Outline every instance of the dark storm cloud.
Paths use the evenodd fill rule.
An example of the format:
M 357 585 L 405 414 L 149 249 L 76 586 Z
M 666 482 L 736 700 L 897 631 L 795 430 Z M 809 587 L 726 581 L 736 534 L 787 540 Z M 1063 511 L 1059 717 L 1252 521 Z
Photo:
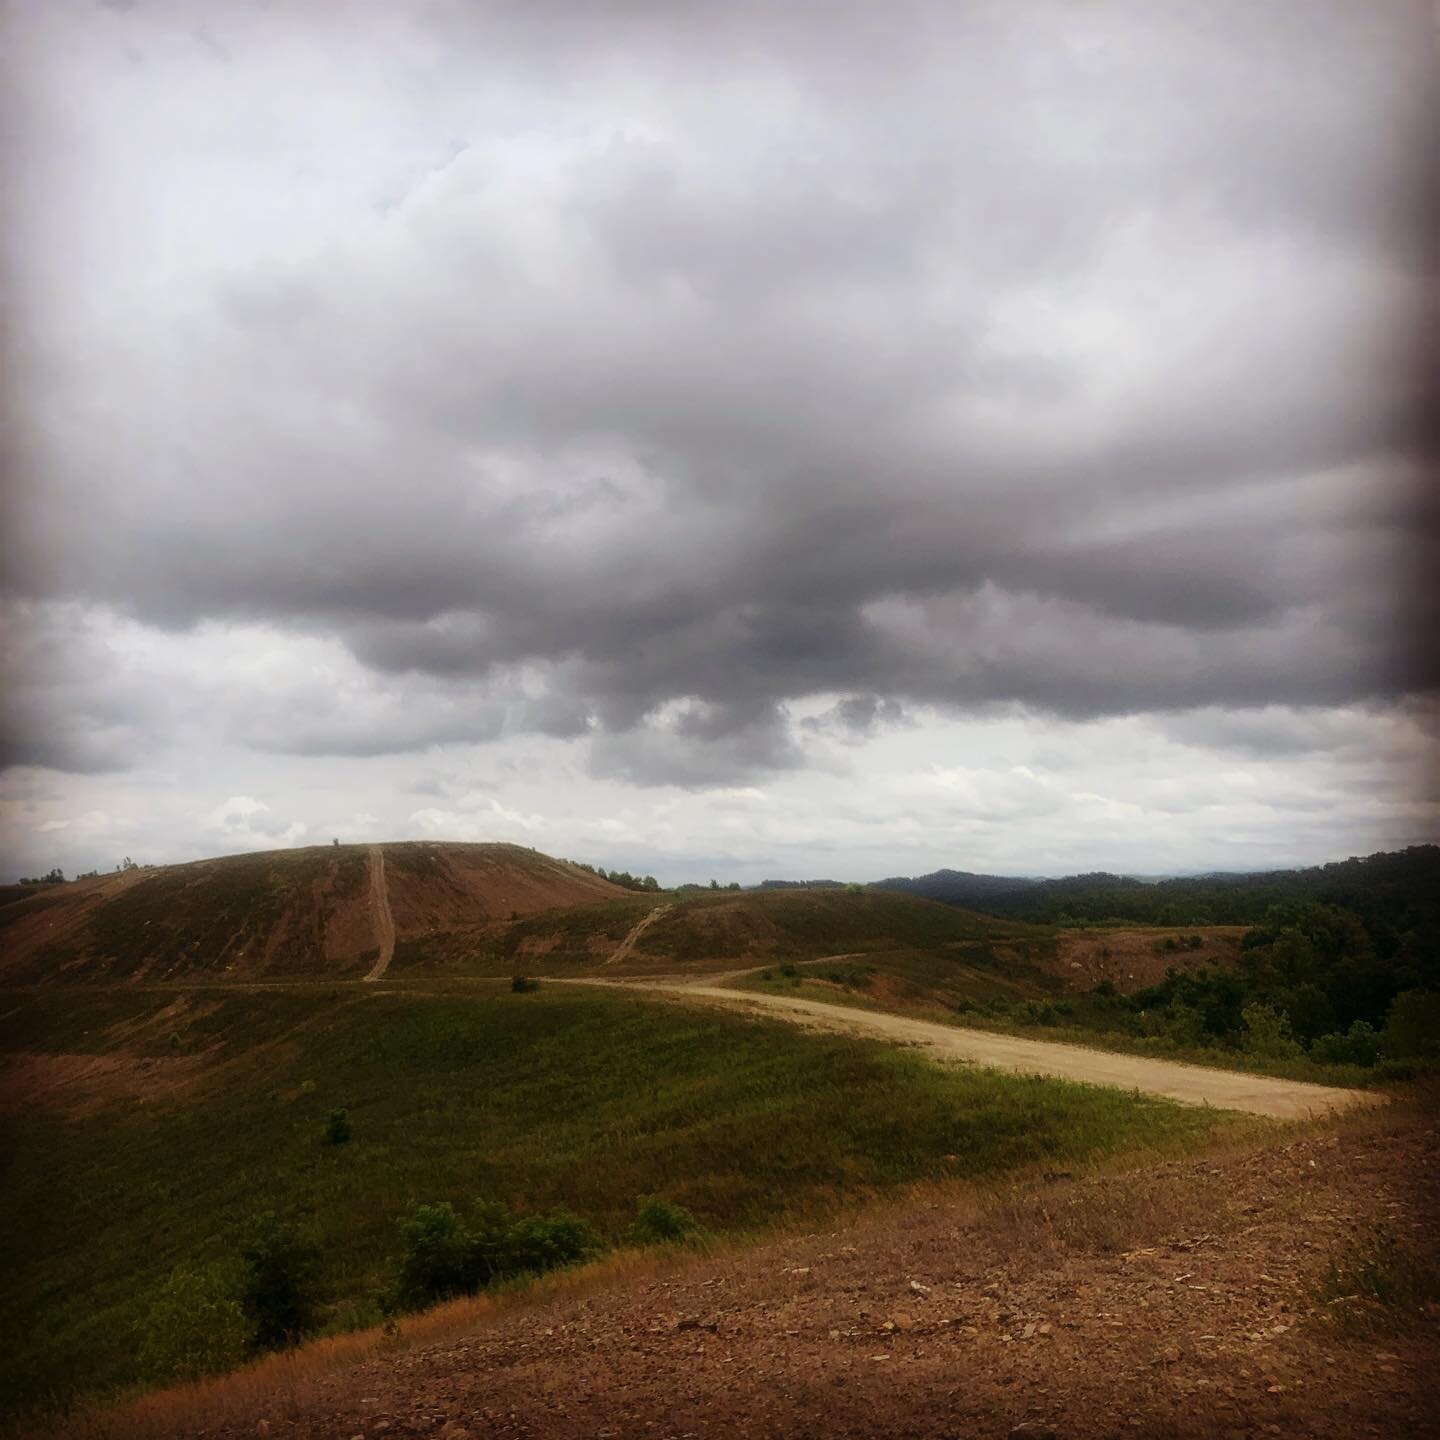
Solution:
M 64 8 L 21 31 L 24 224 L 10 266 L 26 286 L 14 379 L 24 489 L 5 569 L 14 602 L 93 603 L 171 631 L 210 621 L 339 639 L 374 681 L 373 704 L 327 701 L 305 684 L 240 709 L 232 731 L 258 748 L 363 755 L 526 730 L 591 740 L 598 773 L 686 785 L 801 764 L 785 703 L 838 694 L 832 725 L 864 734 L 910 701 L 971 709 L 1019 705 L 1075 717 L 1211 706 L 1321 705 L 1400 695 L 1435 683 L 1434 653 L 1402 644 L 1415 494 L 1435 473 L 1422 352 L 1437 324 L 1432 249 L 1435 43 L 1427 5 L 1307 3 L 1178 9 L 1137 4 L 854 7 L 387 6 L 383 35 L 364 44 L 335 23 L 219 8 L 202 44 L 186 39 L 184 11 L 140 6 L 89 31 Z M 75 681 L 35 661 L 14 723 L 40 764 L 95 766 L 124 752 L 126 718 L 92 713 L 36 744 Z M 249 124 L 255 98 L 294 82 L 310 46 L 322 81 L 288 90 L 285 124 Z M 89 70 L 68 70 L 59 44 L 81 34 Z

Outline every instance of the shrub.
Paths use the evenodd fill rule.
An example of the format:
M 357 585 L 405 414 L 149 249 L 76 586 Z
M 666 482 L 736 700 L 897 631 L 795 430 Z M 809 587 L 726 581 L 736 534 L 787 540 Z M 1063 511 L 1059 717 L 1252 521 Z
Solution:
M 576 1263 L 598 1252 L 601 1247 L 598 1237 L 590 1225 L 579 1217 L 562 1209 L 545 1214 L 525 1217 L 512 1222 L 503 1256 L 503 1264 L 490 1279 L 519 1274 L 542 1274 L 552 1269 Z
M 414 1308 L 462 1294 L 472 1293 L 497 1280 L 524 1274 L 537 1275 L 587 1258 L 601 1250 L 599 1236 L 583 1219 L 563 1210 L 517 1218 L 508 1207 L 497 1202 L 476 1202 L 468 1223 L 447 1203 L 422 1205 L 400 1225 L 405 1251 L 394 1289 L 394 1302 L 403 1308 Z
M 1311 1058 L 1321 1063 L 1351 1064 L 1369 1067 L 1379 1062 L 1381 1050 L 1381 1037 L 1366 1021 L 1356 1020 L 1347 1032 L 1333 1032 L 1314 1039 L 1310 1049 Z
M 1028 1000 L 1022 1003 L 1019 1018 L 1022 1023 L 1044 1026 L 1052 1026 L 1058 1023 L 1058 1016 L 1053 1002 Z
M 479 1286 L 474 1274 L 471 1238 L 452 1205 L 443 1203 L 421 1205 L 400 1224 L 404 1254 L 395 1287 L 395 1298 L 403 1308 L 413 1308 L 474 1290 Z
M 1300 1047 L 1292 1037 L 1288 1018 L 1271 1006 L 1253 1002 L 1242 1009 L 1244 1029 L 1244 1048 L 1251 1054 L 1267 1058 L 1293 1058 L 1301 1053 Z
M 1108 978 L 1103 978 L 1093 988 L 1092 993 L 1098 997 L 1106 999 L 1116 998 L 1118 992 L 1114 982 Z M 1107 959 L 1109 957 L 1108 946 L 1104 953 Z
M 254 1344 L 261 1349 L 283 1348 L 295 1344 L 312 1324 L 317 1301 L 316 1279 L 319 1257 L 318 1247 L 296 1229 L 267 1212 L 253 1220 L 242 1237 L 240 1255 L 245 1271 L 239 1300 L 251 1326 Z
M 238 1295 L 237 1275 L 214 1266 L 198 1271 L 177 1267 L 153 1292 L 137 1331 L 137 1348 L 143 1373 L 159 1381 L 184 1380 L 234 1368 L 244 1360 L 252 1332 Z
M 1440 993 L 1412 989 L 1397 995 L 1391 1003 L 1383 1035 L 1382 1046 L 1389 1059 L 1440 1059 Z
M 782 977 L 789 979 L 793 979 L 798 977 L 798 970 L 795 964 L 787 962 L 780 966 L 780 973 Z
M 1203 1044 L 1206 1039 L 1203 1014 L 1196 1008 L 1178 999 L 1170 1002 L 1166 1009 L 1164 1017 L 1166 1035 L 1174 1044 L 1182 1046 L 1197 1046 Z
M 636 1243 L 644 1245 L 667 1244 L 681 1244 L 694 1241 L 703 1235 L 702 1228 L 691 1213 L 683 1207 L 657 1196 L 649 1196 L 640 1198 L 637 1207 L 637 1217 L 630 1231 L 630 1238 Z
M 347 1110 L 338 1109 L 330 1112 L 327 1118 L 324 1136 L 325 1143 L 333 1146 L 347 1143 L 352 1139 L 353 1133 Z
M 519 994 L 535 992 L 541 987 L 538 980 L 517 974 L 511 979 L 511 992 Z

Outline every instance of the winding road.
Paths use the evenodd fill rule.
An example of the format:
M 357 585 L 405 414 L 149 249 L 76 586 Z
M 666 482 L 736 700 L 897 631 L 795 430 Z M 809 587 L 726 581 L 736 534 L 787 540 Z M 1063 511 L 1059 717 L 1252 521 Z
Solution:
M 922 1049 L 939 1062 L 964 1063 L 1138 1091 L 1190 1105 L 1202 1105 L 1280 1119 L 1298 1119 L 1381 1102 L 1373 1092 L 1343 1089 L 970 1029 L 881 1012 L 780 995 L 730 989 L 709 982 L 718 977 L 707 976 L 695 981 L 580 981 L 756 1012 L 812 1029 L 884 1039 Z
M 371 845 L 369 849 L 369 897 L 378 949 L 376 961 L 363 979 L 368 982 L 376 981 L 384 975 L 392 959 L 395 946 L 395 927 L 389 902 L 383 851 L 381 845 Z

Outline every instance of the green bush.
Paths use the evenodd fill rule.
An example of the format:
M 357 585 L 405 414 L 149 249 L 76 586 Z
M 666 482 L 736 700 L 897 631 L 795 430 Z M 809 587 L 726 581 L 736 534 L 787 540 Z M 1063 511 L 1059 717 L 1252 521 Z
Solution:
M 1372 1067 L 1379 1061 L 1381 1053 L 1381 1037 L 1366 1021 L 1354 1021 L 1347 1032 L 1333 1032 L 1319 1037 L 1312 1042 L 1309 1053 L 1312 1059 L 1320 1063 L 1349 1064 Z
M 1288 1018 L 1271 1006 L 1258 1003 L 1243 1006 L 1242 1015 L 1244 1030 L 1244 1048 L 1253 1055 L 1275 1059 L 1292 1058 L 1301 1054 L 1301 1048 L 1292 1036 Z
M 602 1248 L 597 1234 L 587 1222 L 564 1210 L 518 1218 L 499 1202 L 475 1202 L 468 1224 L 449 1203 L 422 1205 L 400 1225 L 405 1250 L 392 1297 L 399 1308 L 416 1308 L 458 1295 L 474 1292 L 498 1280 L 525 1274 L 536 1275 L 589 1258 Z
M 347 1143 L 352 1139 L 353 1133 L 347 1110 L 338 1109 L 330 1112 L 327 1118 L 324 1136 L 325 1143 L 333 1146 Z
M 667 1244 L 682 1244 L 696 1240 L 704 1234 L 702 1228 L 691 1213 L 683 1207 L 657 1196 L 647 1196 L 638 1202 L 636 1219 L 630 1230 L 630 1238 L 635 1243 L 644 1245 Z
M 514 1221 L 509 1232 L 502 1265 L 498 1266 L 490 1279 L 519 1274 L 542 1274 L 550 1270 L 577 1263 L 599 1252 L 601 1248 L 599 1238 L 591 1226 L 579 1217 L 563 1210 L 556 1210 L 544 1215 L 527 1216 Z
M 312 1325 L 317 1304 L 316 1279 L 320 1257 L 318 1247 L 294 1227 L 277 1219 L 272 1213 L 266 1213 L 254 1218 L 242 1236 L 240 1255 L 244 1267 L 240 1301 L 251 1328 L 253 1343 L 260 1349 L 283 1348 L 297 1343 Z
M 1203 1014 L 1196 1008 L 1177 999 L 1170 1002 L 1165 1011 L 1164 1018 L 1166 1037 L 1175 1044 L 1181 1046 L 1200 1046 L 1206 1039 Z
M 395 1287 L 395 1299 L 401 1308 L 415 1308 L 473 1290 L 478 1287 L 473 1267 L 471 1236 L 452 1205 L 443 1203 L 421 1205 L 400 1224 L 404 1255 Z
M 512 977 L 511 984 L 511 992 L 519 994 L 530 993 L 540 990 L 540 981 L 521 975 L 517 974 Z
M 136 1335 L 138 1357 L 144 1374 L 159 1382 L 174 1382 L 231 1369 L 243 1362 L 253 1334 L 240 1300 L 238 1277 L 233 1272 L 214 1265 L 201 1271 L 176 1267 L 151 1295 Z
M 1383 1034 L 1382 1044 L 1385 1055 L 1394 1060 L 1440 1058 L 1440 993 L 1413 989 L 1398 994 L 1391 1004 Z

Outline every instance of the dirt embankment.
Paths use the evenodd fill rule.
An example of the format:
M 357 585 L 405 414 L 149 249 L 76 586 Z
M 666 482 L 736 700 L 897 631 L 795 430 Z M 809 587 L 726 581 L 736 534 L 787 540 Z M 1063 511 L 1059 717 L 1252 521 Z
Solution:
M 1054 969 L 1069 990 L 1088 989 L 1107 979 L 1122 993 L 1130 993 L 1161 981 L 1169 969 L 1229 968 L 1238 962 L 1245 926 L 1207 926 L 1187 928 L 1161 929 L 1142 927 L 1105 929 L 1089 928 L 1060 931 L 1056 938 Z

